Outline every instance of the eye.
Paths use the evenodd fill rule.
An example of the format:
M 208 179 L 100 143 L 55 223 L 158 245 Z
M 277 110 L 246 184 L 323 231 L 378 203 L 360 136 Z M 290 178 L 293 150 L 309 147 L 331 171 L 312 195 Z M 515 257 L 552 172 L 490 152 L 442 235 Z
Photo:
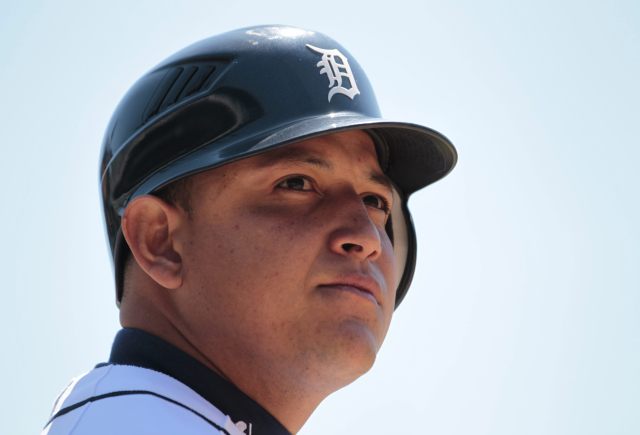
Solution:
M 364 205 L 375 208 L 384 211 L 386 215 L 390 212 L 390 208 L 389 201 L 385 198 L 379 195 L 373 194 L 367 194 L 362 198 Z
M 306 177 L 298 175 L 294 175 L 287 178 L 279 182 L 276 186 L 277 188 L 290 190 L 303 191 L 309 191 L 314 190 L 311 181 Z

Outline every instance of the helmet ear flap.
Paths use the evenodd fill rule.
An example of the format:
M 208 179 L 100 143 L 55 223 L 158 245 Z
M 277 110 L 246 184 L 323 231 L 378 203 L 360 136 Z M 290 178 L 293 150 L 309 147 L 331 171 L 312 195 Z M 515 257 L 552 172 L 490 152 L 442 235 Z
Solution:
M 415 260 L 415 234 L 410 216 L 406 206 L 406 201 L 394 185 L 393 192 L 393 203 L 391 212 L 385 229 L 393 245 L 395 268 L 397 272 L 397 278 L 395 283 L 396 289 L 396 308 L 404 297 L 411 282 L 414 270 Z
M 385 231 L 393 246 L 395 262 L 395 268 L 397 272 L 397 278 L 394 284 L 396 288 L 396 307 L 397 307 L 407 291 L 413 275 L 413 266 L 415 263 L 415 236 L 413 227 L 409 212 L 406 204 L 406 200 L 397 186 L 393 184 L 392 192 L 393 198 L 393 202 L 392 209 L 385 225 Z M 389 146 L 382 135 L 373 129 L 367 129 L 366 132 L 372 139 L 374 143 L 379 164 L 382 171 L 386 174 L 388 170 L 390 161 L 390 153 Z M 410 256 L 413 263 L 410 269 L 406 267 Z
M 131 257 L 131 252 L 120 228 L 115 238 L 115 244 L 113 256 L 114 262 L 116 297 L 116 304 L 119 308 L 124 292 L 124 277 L 127 260 Z

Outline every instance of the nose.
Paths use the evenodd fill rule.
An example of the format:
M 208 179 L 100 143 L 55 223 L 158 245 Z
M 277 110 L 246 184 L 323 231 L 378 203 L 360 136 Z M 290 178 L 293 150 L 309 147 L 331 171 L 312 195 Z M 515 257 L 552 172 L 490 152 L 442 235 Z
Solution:
M 354 194 L 337 203 L 333 211 L 333 215 L 337 224 L 330 236 L 330 250 L 338 254 L 351 257 L 360 261 L 369 260 L 375 260 L 381 255 L 382 245 L 380 230 L 372 220 L 367 209 L 361 198 L 356 194 Z

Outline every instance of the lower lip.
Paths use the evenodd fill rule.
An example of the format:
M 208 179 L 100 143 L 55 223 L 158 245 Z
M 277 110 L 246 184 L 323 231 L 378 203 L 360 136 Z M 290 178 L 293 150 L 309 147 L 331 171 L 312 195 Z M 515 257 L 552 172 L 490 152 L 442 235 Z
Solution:
M 356 287 L 348 285 L 323 285 L 319 288 L 333 289 L 346 292 L 357 295 L 366 299 L 370 301 L 376 305 L 378 305 L 376 298 L 370 293 L 366 291 L 361 290 Z

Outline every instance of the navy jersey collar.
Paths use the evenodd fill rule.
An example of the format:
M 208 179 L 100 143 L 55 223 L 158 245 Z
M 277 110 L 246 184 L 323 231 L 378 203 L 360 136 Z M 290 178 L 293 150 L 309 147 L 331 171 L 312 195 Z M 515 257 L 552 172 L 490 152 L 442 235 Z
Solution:
M 109 360 L 109 364 L 131 365 L 150 369 L 163 373 L 176 379 L 191 388 L 225 414 L 229 415 L 234 422 L 244 421 L 247 427 L 244 433 L 254 435 L 268 434 L 273 435 L 290 435 L 286 428 L 262 407 L 232 384 L 183 351 L 155 336 L 139 329 L 125 328 L 118 332 L 115 338 Z

